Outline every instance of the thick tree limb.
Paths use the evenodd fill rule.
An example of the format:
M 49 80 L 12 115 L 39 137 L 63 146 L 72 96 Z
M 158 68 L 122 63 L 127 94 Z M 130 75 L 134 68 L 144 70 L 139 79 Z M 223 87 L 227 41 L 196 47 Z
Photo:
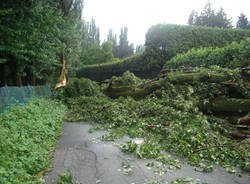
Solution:
M 220 112 L 249 112 L 250 110 L 250 99 L 240 99 L 223 97 L 219 97 L 213 100 L 210 100 L 210 102 L 205 104 L 200 104 L 200 109 L 203 111 Z

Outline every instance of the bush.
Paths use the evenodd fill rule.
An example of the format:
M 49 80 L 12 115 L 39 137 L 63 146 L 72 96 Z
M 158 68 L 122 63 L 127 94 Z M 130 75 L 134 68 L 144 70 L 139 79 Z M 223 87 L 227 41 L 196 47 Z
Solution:
M 250 30 L 234 29 L 225 29 L 208 27 L 200 26 L 186 26 L 163 24 L 159 24 L 151 27 L 148 31 L 146 35 L 146 43 L 145 43 L 147 55 L 154 59 L 156 63 L 162 66 L 165 62 L 173 57 L 178 53 L 183 53 L 193 48 L 208 47 L 222 47 L 233 42 L 234 41 L 239 42 L 246 37 L 250 37 Z
M 51 152 L 54 150 L 57 139 L 60 134 L 63 121 L 66 111 L 66 107 L 60 103 L 55 101 L 44 99 L 34 99 L 28 104 L 15 107 L 14 106 L 4 113 L 0 115 L 0 183 L 10 183 L 15 184 L 24 183 L 28 184 L 33 183 L 37 183 L 38 176 L 37 174 L 50 166 Z
M 93 96 L 100 95 L 101 93 L 101 91 L 99 85 L 95 82 L 85 78 L 77 79 L 79 78 L 71 78 L 65 87 L 57 89 L 54 94 L 56 98 L 60 99 L 71 98 L 82 96 Z
M 181 67 L 208 67 L 212 65 L 217 65 L 221 67 L 232 68 L 234 68 L 242 66 L 246 64 L 250 61 L 250 57 L 249 53 L 250 47 L 250 39 L 248 38 L 245 40 L 241 41 L 240 45 L 239 43 L 234 42 L 231 44 L 221 48 L 215 48 L 215 49 L 210 47 L 208 48 L 192 49 L 188 51 L 189 52 L 183 54 L 179 54 L 171 59 L 171 60 L 166 62 L 164 66 L 164 69 L 171 69 Z
M 141 83 L 142 82 L 140 78 L 137 77 L 132 73 L 128 71 L 126 71 L 126 73 L 125 71 L 121 77 L 117 77 L 113 76 L 111 80 L 112 80 L 116 81 L 114 82 L 114 86 L 122 86 L 137 85 Z

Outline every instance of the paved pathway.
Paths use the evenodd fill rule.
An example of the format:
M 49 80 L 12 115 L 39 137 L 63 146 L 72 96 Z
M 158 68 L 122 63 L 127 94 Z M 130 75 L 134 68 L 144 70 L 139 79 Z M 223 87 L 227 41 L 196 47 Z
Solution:
M 250 184 L 250 176 L 244 173 L 242 177 L 237 177 L 236 175 L 227 173 L 222 167 L 217 167 L 213 173 L 204 173 L 195 171 L 194 167 L 190 166 L 183 161 L 181 169 L 175 170 L 168 170 L 167 173 L 162 175 L 154 173 L 153 171 L 158 170 L 156 168 L 148 169 L 145 164 L 153 162 L 153 160 L 139 159 L 134 158 L 132 155 L 125 155 L 115 146 L 113 142 L 103 142 L 97 139 L 106 133 L 105 131 L 101 131 L 93 132 L 92 134 L 88 133 L 88 130 L 92 125 L 89 123 L 80 122 L 82 123 L 65 123 L 63 127 L 63 133 L 58 143 L 52 162 L 52 170 L 45 178 L 47 184 L 49 184 L 57 180 L 59 174 L 65 173 L 66 169 L 70 169 L 74 179 L 82 184 L 97 184 L 95 183 L 104 184 L 142 184 L 146 181 L 152 181 L 169 182 L 178 178 L 185 177 L 189 177 L 200 180 L 202 182 L 206 182 L 210 184 Z M 123 163 L 130 165 L 133 172 L 131 175 L 124 174 L 124 168 L 120 165 Z M 126 137 L 118 141 L 120 144 L 125 142 L 129 139 Z

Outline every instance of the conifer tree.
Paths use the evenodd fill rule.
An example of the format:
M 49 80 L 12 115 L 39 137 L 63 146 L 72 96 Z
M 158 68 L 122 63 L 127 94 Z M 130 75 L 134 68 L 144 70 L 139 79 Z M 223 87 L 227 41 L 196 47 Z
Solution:
M 250 24 L 248 20 L 248 19 L 245 14 L 241 13 L 236 24 L 236 28 L 246 29 L 250 29 Z

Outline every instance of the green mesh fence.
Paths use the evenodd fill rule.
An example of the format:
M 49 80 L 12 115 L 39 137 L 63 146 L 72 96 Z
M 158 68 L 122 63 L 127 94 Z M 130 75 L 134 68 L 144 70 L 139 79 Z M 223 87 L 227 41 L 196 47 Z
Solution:
M 1 113 L 9 106 L 13 104 L 26 103 L 32 98 L 37 97 L 50 97 L 51 95 L 51 91 L 49 86 L 48 85 L 44 85 L 42 86 L 30 86 L 16 87 L 5 86 L 0 88 L 0 113 Z

